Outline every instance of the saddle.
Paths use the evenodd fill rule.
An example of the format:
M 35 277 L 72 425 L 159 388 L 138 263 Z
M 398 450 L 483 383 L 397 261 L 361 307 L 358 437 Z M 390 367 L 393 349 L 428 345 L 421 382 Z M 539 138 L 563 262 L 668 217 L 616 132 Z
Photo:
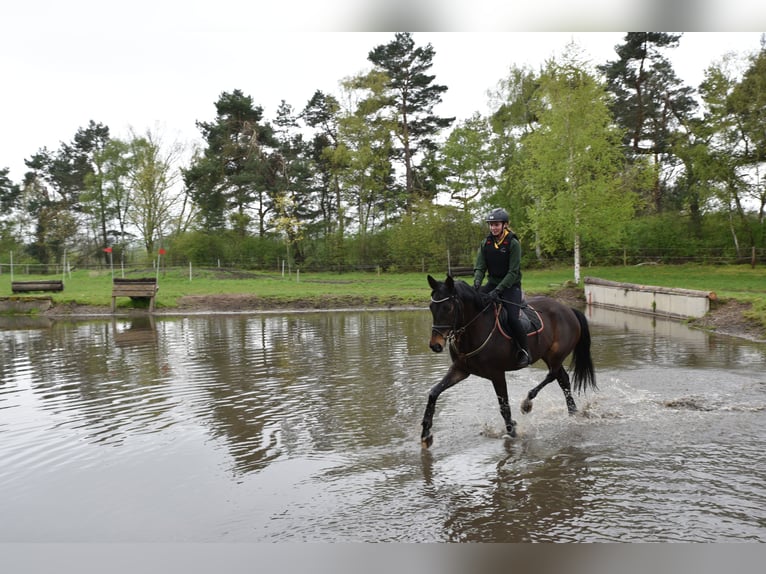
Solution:
M 525 332 L 528 336 L 540 332 L 543 328 L 543 323 L 541 315 L 523 299 L 520 307 L 518 307 L 519 319 Z M 500 327 L 506 334 L 511 333 L 510 324 L 508 315 L 509 311 L 506 305 L 503 305 L 500 312 L 499 321 Z M 510 305 L 510 307 L 516 309 L 516 305 Z

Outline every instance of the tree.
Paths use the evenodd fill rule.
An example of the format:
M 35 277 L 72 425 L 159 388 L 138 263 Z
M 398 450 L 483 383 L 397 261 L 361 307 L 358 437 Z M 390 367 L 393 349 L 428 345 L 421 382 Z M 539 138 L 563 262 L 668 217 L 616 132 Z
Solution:
M 5 252 L 14 250 L 19 241 L 16 235 L 20 226 L 18 214 L 21 207 L 21 189 L 19 185 L 13 183 L 8 176 L 9 168 L 0 169 L 0 249 Z
M 338 100 L 333 96 L 316 91 L 305 107 L 301 116 L 307 126 L 316 130 L 310 143 L 309 155 L 313 164 L 313 173 L 314 179 L 313 188 L 317 196 L 320 224 L 325 238 L 343 237 L 346 223 L 346 216 L 342 200 L 340 175 L 347 166 L 347 157 L 339 151 L 339 126 L 341 109 Z
M 766 165 L 766 107 L 766 45 L 752 58 L 750 67 L 746 70 L 741 82 L 734 87 L 728 99 L 729 106 L 738 119 L 739 143 L 737 156 L 741 175 L 745 183 L 748 196 L 758 204 L 758 221 L 763 225 L 766 205 L 766 177 L 763 172 Z
M 52 152 L 44 148 L 24 162 L 30 171 L 25 174 L 23 185 L 23 203 L 34 229 L 35 238 L 30 248 L 33 256 L 43 263 L 62 257 L 64 251 L 81 230 L 82 214 L 87 211 L 82 201 L 83 196 L 89 199 L 89 187 L 94 181 L 93 176 L 100 168 L 97 160 L 110 138 L 108 127 L 91 120 L 87 128 L 79 128 L 70 144 L 62 144 L 58 151 Z
M 490 92 L 490 96 L 494 104 L 495 111 L 489 120 L 494 133 L 503 134 L 507 137 L 518 136 L 531 132 L 538 120 L 534 111 L 534 105 L 535 95 L 539 88 L 539 76 L 529 68 L 512 66 L 509 71 L 508 76 L 499 81 L 496 89 Z
M 527 67 L 511 67 L 507 77 L 499 81 L 496 90 L 489 93 L 495 111 L 490 115 L 488 120 L 492 129 L 492 148 L 491 152 L 497 173 L 497 188 L 483 197 L 485 207 L 505 205 L 509 212 L 511 223 L 515 227 L 515 222 L 522 220 L 527 209 L 530 196 L 518 182 L 522 178 L 523 152 L 520 140 L 539 127 L 539 121 L 535 114 L 536 99 L 540 86 L 540 76 L 542 72 L 536 73 Z M 535 237 L 530 240 L 535 249 L 537 260 L 542 258 L 541 242 Z
M 21 192 L 21 188 L 16 184 L 12 183 L 9 177 L 9 168 L 0 169 L 0 217 L 6 216 L 19 207 Z
M 758 221 L 763 228 L 766 200 L 766 187 L 762 173 L 766 155 L 766 139 L 763 134 L 763 126 L 766 119 L 766 100 L 762 94 L 766 86 L 766 52 L 762 51 L 751 57 L 743 72 L 738 69 L 742 62 L 730 54 L 707 69 L 699 91 L 705 108 L 703 116 L 695 125 L 694 132 L 704 143 L 699 152 L 695 166 L 701 180 L 713 190 L 717 199 L 729 215 L 729 225 L 736 251 L 740 254 L 740 244 L 734 221 L 738 220 L 748 237 L 750 247 L 755 247 L 756 241 L 753 229 L 748 223 L 748 204 L 757 206 Z
M 95 224 L 97 243 L 102 247 L 109 245 L 108 236 L 112 213 L 106 197 L 107 193 L 104 188 L 106 167 L 104 163 L 106 156 L 104 152 L 108 145 L 110 140 L 109 130 L 106 126 L 90 121 L 88 128 L 78 130 L 74 138 L 74 147 L 75 152 L 72 157 L 72 172 L 77 181 L 81 179 L 82 187 L 79 198 L 83 212 L 95 216 Z M 100 250 L 105 259 L 105 263 L 108 262 L 107 254 Z
M 600 71 L 605 73 L 609 89 L 614 95 L 612 111 L 619 126 L 624 129 L 623 142 L 627 156 L 632 162 L 642 157 L 650 157 L 656 167 L 656 176 L 646 202 L 656 211 L 662 211 L 666 198 L 666 192 L 676 164 L 671 147 L 673 134 L 694 110 L 696 106 L 692 88 L 683 86 L 663 51 L 677 46 L 682 35 L 657 32 L 633 32 L 626 34 L 623 44 L 615 47 L 619 59 L 598 67 Z
M 128 152 L 124 166 L 131 200 L 127 208 L 127 220 L 138 230 L 144 247 L 148 256 L 153 256 L 157 247 L 162 245 L 163 239 L 179 228 L 178 222 L 186 217 L 184 199 L 185 195 L 180 186 L 181 177 L 177 165 L 183 152 L 182 146 L 176 142 L 164 147 L 161 137 L 148 129 L 143 136 L 138 136 L 133 132 L 127 146 Z
M 534 112 L 540 126 L 523 139 L 524 167 L 519 183 L 532 199 L 525 231 L 532 231 L 544 251 L 552 252 L 566 245 L 572 249 L 574 262 L 574 282 L 580 283 L 581 252 L 583 245 L 614 246 L 619 240 L 624 224 L 632 218 L 635 200 L 622 186 L 624 175 L 620 142 L 621 132 L 615 128 L 608 106 L 608 99 L 605 88 L 583 62 L 575 45 L 570 44 L 560 62 L 552 61 L 545 68 L 535 100 Z
M 94 152 L 94 163 L 96 170 L 85 177 L 86 188 L 81 197 L 84 212 L 90 217 L 94 235 L 97 239 L 97 243 L 102 249 L 116 243 L 124 250 L 128 233 L 125 212 L 131 201 L 125 181 L 126 172 L 124 164 L 127 148 L 124 142 L 116 139 L 108 139 L 102 148 Z M 108 254 L 102 251 L 108 262 Z
M 446 188 L 452 200 L 461 206 L 464 212 L 471 213 L 471 207 L 482 195 L 493 189 L 496 183 L 495 165 L 493 161 L 494 154 L 491 146 L 492 135 L 488 121 L 477 112 L 472 117 L 464 121 L 451 132 L 442 148 L 443 158 L 443 167 L 446 177 Z
M 244 236 L 255 214 L 260 235 L 264 237 L 267 227 L 267 217 L 274 208 L 267 191 L 273 184 L 275 169 L 271 152 L 275 144 L 272 127 L 267 123 L 263 123 L 263 109 L 259 106 L 255 107 L 251 96 L 245 96 L 241 90 L 235 90 L 231 93 L 223 92 L 215 105 L 217 113 L 214 122 L 196 122 L 207 144 L 202 154 L 194 157 L 191 166 L 183 171 L 183 178 L 190 196 L 198 207 L 204 230 L 210 231 L 223 230 L 229 223 L 238 235 Z
M 308 148 L 299 129 L 298 119 L 293 112 L 293 108 L 283 100 L 278 108 L 275 123 L 275 139 L 277 143 L 276 154 L 278 168 L 275 180 L 274 198 L 275 208 L 275 225 L 277 230 L 284 234 L 288 251 L 288 260 L 293 260 L 300 264 L 304 258 L 300 243 L 303 237 L 303 228 L 311 215 L 311 173 L 308 156 Z
M 441 130 L 450 126 L 455 118 L 439 117 L 433 113 L 434 106 L 441 102 L 442 95 L 449 88 L 433 83 L 435 76 L 427 73 L 432 66 L 435 52 L 430 43 L 424 47 L 416 47 L 411 33 L 397 33 L 394 40 L 387 44 L 378 46 L 369 52 L 368 58 L 375 66 L 373 73 L 383 72 L 387 78 L 385 97 L 380 102 L 395 119 L 395 138 L 399 145 L 395 149 L 398 158 L 403 162 L 407 210 L 415 198 L 429 195 L 418 161 L 426 151 L 436 149 L 434 138 Z
M 30 255 L 40 262 L 46 264 L 59 259 L 68 243 L 77 234 L 77 222 L 67 200 L 66 196 L 62 194 L 60 189 L 47 185 L 43 173 L 50 159 L 47 150 L 43 149 L 24 162 L 32 170 L 25 174 L 23 183 L 22 202 L 27 215 L 26 223 L 33 227 L 33 239 L 29 245 Z
M 371 73 L 365 76 L 346 79 L 341 83 L 347 102 L 339 124 L 339 145 L 334 155 L 334 162 L 344 165 L 341 177 L 344 199 L 348 206 L 349 216 L 355 220 L 357 233 L 363 250 L 366 236 L 380 226 L 385 228 L 401 210 L 404 203 L 402 188 L 394 183 L 392 131 L 395 123 L 381 112 L 381 102 L 385 97 L 387 75 L 380 73 Z

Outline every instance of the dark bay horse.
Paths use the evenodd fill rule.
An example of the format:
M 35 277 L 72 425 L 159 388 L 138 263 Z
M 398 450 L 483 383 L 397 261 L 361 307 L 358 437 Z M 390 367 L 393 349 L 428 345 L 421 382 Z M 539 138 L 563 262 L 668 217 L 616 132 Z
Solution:
M 428 275 L 428 282 L 432 290 L 430 308 L 433 319 L 432 331 L 429 346 L 435 352 L 441 352 L 448 346 L 452 362 L 445 376 L 430 390 L 422 424 L 422 447 L 429 448 L 434 440 L 431 431 L 436 402 L 441 393 L 471 375 L 488 379 L 493 383 L 508 436 L 514 437 L 516 422 L 512 420 L 508 396 L 505 372 L 518 369 L 516 343 L 502 330 L 499 318 L 499 309 L 488 296 L 475 290 L 462 280 L 455 281 L 449 274 L 443 283 Z M 547 375 L 542 382 L 529 391 L 521 406 L 522 412 L 527 413 L 532 409 L 532 401 L 547 384 L 556 379 L 563 392 L 569 414 L 574 414 L 577 410 L 570 387 L 570 378 L 563 364 L 567 356 L 572 355 L 573 386 L 575 391 L 596 390 L 595 374 L 590 351 L 591 339 L 587 319 L 581 312 L 549 297 L 534 297 L 526 301 L 527 305 L 535 310 L 542 321 L 542 326 L 529 336 L 528 345 L 532 364 L 541 358 L 548 367 Z

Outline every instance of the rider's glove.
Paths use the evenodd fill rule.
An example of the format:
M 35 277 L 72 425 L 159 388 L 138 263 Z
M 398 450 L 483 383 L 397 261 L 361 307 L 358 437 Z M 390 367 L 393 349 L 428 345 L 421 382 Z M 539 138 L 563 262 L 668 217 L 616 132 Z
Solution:
M 492 301 L 496 303 L 500 301 L 501 294 L 500 290 L 496 289 L 493 289 L 489 294 Z

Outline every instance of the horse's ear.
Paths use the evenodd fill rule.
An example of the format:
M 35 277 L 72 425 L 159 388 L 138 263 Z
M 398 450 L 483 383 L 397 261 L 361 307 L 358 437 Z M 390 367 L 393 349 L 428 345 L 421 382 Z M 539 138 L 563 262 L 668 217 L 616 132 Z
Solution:
M 445 282 L 445 284 L 448 289 L 448 290 L 453 291 L 454 289 L 454 280 L 452 276 L 451 275 L 447 275 Z
M 435 279 L 429 274 L 427 278 L 430 286 L 432 290 L 436 290 L 438 287 L 438 283 L 436 279 Z

